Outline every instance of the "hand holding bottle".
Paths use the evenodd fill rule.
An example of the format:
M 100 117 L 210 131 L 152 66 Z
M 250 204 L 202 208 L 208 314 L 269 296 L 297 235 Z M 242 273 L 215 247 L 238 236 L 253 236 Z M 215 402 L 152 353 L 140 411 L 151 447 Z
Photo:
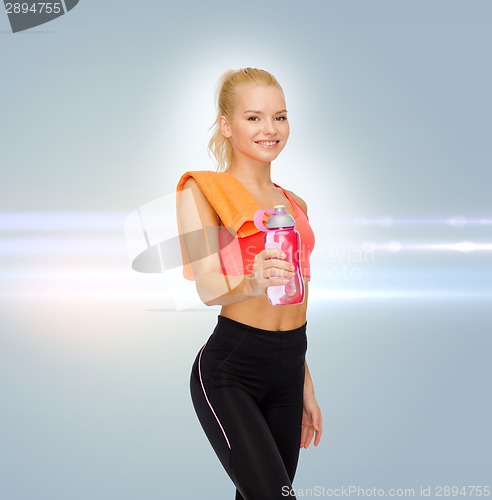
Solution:
M 246 276 L 250 295 L 257 296 L 265 295 L 269 286 L 283 286 L 289 283 L 292 279 L 294 275 L 294 265 L 286 259 L 287 255 L 282 250 L 274 248 L 270 248 L 260 251 L 255 257 L 251 274 Z

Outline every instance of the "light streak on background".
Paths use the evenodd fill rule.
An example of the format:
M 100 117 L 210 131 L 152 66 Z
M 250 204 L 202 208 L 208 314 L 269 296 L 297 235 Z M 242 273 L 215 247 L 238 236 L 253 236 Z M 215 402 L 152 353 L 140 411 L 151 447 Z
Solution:
M 0 231 L 7 232 L 23 232 L 27 231 L 38 232 L 61 231 L 73 232 L 78 231 L 99 232 L 103 231 L 112 232 L 121 232 L 121 224 L 128 214 L 117 212 L 71 212 L 8 212 L 0 213 Z M 378 217 L 343 217 L 330 216 L 325 222 L 327 226 L 334 226 L 340 224 L 346 226 L 372 226 L 387 227 L 403 225 L 430 226 L 450 226 L 458 228 L 469 226 L 485 226 L 492 225 L 492 218 L 471 218 L 467 219 L 461 216 L 455 216 L 448 218 L 422 218 L 416 219 L 386 216 Z M 163 214 L 169 216 L 173 214 Z
M 345 220 L 343 227 L 349 230 L 343 242 L 336 233 L 333 242 L 323 231 L 341 225 L 340 220 L 326 220 L 322 231 L 318 230 L 318 244 L 312 256 L 312 280 L 310 284 L 310 299 L 313 303 L 336 300 L 358 300 L 373 299 L 398 300 L 416 298 L 485 298 L 491 296 L 492 288 L 487 285 L 492 274 L 492 267 L 484 268 L 480 261 L 470 261 L 471 254 L 482 254 L 492 251 L 491 242 L 460 240 L 460 232 L 473 225 L 477 241 L 490 236 L 488 229 L 482 235 L 480 228 L 488 219 L 467 220 L 467 224 L 449 224 L 450 220 L 465 220 L 461 217 L 437 219 L 400 219 L 385 216 L 371 219 L 360 217 Z M 149 300 L 149 307 L 162 306 L 163 310 L 170 310 L 179 303 L 177 310 L 192 308 L 207 309 L 200 301 L 192 283 L 183 278 L 180 269 L 165 273 L 138 273 L 131 269 L 131 261 L 137 251 L 129 247 L 128 233 L 125 242 L 125 223 L 129 214 L 116 212 L 72 213 L 0 213 L 0 275 L 5 286 L 0 287 L 1 296 L 15 298 L 30 297 L 45 300 Z M 137 228 L 141 235 L 145 228 L 146 243 L 176 239 L 175 214 L 171 204 L 156 201 L 148 204 L 154 209 L 143 211 L 145 222 L 141 217 L 134 220 L 148 226 Z M 408 220 L 414 225 L 441 227 L 440 237 L 448 242 L 404 241 Z M 367 233 L 359 233 L 364 226 L 384 228 L 376 234 L 382 241 L 366 241 Z M 443 267 L 436 256 L 452 253 L 455 259 Z M 411 256 L 427 255 L 429 262 L 413 261 Z M 387 260 L 390 255 L 400 255 L 401 260 Z M 397 233 L 399 240 L 391 239 Z

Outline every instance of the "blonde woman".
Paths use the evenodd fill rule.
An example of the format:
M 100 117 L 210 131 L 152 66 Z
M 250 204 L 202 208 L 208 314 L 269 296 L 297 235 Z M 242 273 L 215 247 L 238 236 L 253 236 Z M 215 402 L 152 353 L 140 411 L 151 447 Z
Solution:
M 253 68 L 227 71 L 219 81 L 217 93 L 217 116 L 209 148 L 218 161 L 218 171 L 190 171 L 182 175 L 177 187 L 177 210 L 185 277 L 195 280 L 198 295 L 205 304 L 222 306 L 215 329 L 196 357 L 190 379 L 191 396 L 199 420 L 216 454 L 236 487 L 236 500 L 272 500 L 295 497 L 292 485 L 298 462 L 300 448 L 319 444 L 322 433 L 322 419 L 306 361 L 308 285 L 310 277 L 309 257 L 314 244 L 314 235 L 308 220 L 306 203 L 298 196 L 274 183 L 271 178 L 271 165 L 286 145 L 290 131 L 284 94 L 276 78 L 266 71 Z M 264 249 L 263 234 L 257 230 L 252 222 L 255 210 L 282 204 L 294 218 L 301 237 L 301 268 L 306 291 L 303 304 L 272 306 L 267 299 L 266 287 L 286 284 L 293 275 L 293 268 L 279 249 Z

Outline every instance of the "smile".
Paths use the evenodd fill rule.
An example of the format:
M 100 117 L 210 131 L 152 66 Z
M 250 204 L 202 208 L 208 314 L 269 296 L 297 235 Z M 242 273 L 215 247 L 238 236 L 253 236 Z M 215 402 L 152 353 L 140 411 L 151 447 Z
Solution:
M 279 142 L 278 140 L 276 141 L 256 141 L 256 144 L 260 145 L 260 146 L 268 148 L 276 146 Z

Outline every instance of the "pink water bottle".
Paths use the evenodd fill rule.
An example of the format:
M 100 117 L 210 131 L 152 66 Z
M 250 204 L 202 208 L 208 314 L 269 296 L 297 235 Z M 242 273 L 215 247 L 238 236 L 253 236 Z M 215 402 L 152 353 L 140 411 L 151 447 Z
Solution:
M 271 286 L 267 288 L 267 296 L 271 305 L 285 305 L 302 303 L 304 299 L 304 282 L 301 274 L 300 261 L 301 241 L 299 232 L 295 228 L 295 220 L 285 209 L 284 205 L 276 205 L 273 210 L 269 209 L 261 209 L 256 212 L 254 219 L 255 224 L 258 229 L 265 232 L 265 248 L 275 248 L 280 250 L 286 254 L 286 261 L 291 262 L 294 266 L 294 275 L 286 285 Z M 265 226 L 262 219 L 264 213 L 271 214 Z

